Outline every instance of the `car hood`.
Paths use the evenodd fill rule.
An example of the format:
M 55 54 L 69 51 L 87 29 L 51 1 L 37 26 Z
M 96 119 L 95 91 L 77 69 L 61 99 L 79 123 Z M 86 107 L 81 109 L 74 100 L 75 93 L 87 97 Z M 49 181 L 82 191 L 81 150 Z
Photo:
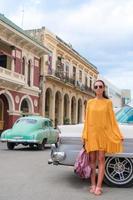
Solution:
M 78 124 L 74 125 L 63 125 L 59 126 L 59 127 L 61 131 L 61 137 L 70 137 L 72 138 L 77 137 L 81 137 L 83 129 L 83 124 Z M 125 138 L 133 138 L 133 125 L 123 124 L 119 124 L 119 126 L 120 130 L 124 137 Z

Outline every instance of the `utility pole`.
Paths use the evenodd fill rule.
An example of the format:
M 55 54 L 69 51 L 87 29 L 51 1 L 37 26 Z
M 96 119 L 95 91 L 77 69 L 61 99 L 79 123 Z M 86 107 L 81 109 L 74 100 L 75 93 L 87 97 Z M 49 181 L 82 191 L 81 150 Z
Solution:
M 23 4 L 22 12 L 22 16 L 21 27 L 23 29 L 24 15 L 24 6 Z

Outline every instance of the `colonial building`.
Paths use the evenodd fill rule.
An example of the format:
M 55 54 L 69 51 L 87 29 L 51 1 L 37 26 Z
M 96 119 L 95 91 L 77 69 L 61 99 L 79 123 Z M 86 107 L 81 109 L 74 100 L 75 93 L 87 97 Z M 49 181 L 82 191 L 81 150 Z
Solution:
M 0 14 L 0 131 L 11 127 L 14 122 L 18 117 L 29 114 L 39 114 L 39 97 L 41 92 L 40 88 L 40 68 L 43 63 L 44 55 L 50 53 L 49 50 L 30 36 L 8 19 L 4 15 Z
M 55 122 L 58 122 L 58 124 L 68 124 L 66 123 L 74 124 L 78 123 L 83 122 L 85 106 L 88 99 L 94 97 L 94 93 L 92 88 L 93 86 L 93 82 L 97 79 L 98 71 L 96 67 L 83 57 L 79 53 L 73 49 L 72 45 L 68 44 L 58 37 L 49 31 L 44 27 L 40 28 L 42 29 L 28 30 L 31 35 L 40 40 L 52 52 L 50 56 L 45 56 L 45 70 L 43 75 L 42 73 L 43 85 L 42 83 L 43 93 L 43 100 L 42 113 L 46 116 L 50 118 Z

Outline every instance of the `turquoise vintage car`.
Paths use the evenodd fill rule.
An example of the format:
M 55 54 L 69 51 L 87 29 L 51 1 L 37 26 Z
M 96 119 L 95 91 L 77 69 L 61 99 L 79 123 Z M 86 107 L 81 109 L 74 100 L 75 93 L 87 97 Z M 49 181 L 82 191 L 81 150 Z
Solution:
M 44 118 L 40 116 L 30 116 L 26 117 L 22 117 L 20 118 L 16 121 L 11 129 L 8 129 L 2 132 L 1 137 L 1 142 L 7 142 L 7 145 L 8 149 L 13 150 L 15 146 L 20 145 L 18 144 L 29 145 L 31 149 L 32 148 L 33 148 L 35 144 L 39 150 L 43 150 L 45 148 L 45 144 L 53 144 L 53 143 L 57 146 L 59 138 L 59 130 L 53 128 L 51 120 L 47 118 Z

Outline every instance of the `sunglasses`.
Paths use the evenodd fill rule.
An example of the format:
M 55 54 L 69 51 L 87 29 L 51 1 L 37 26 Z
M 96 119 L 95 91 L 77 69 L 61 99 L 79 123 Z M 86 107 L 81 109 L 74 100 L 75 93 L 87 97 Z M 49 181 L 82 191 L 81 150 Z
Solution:
M 99 89 L 97 88 L 101 89 L 104 87 L 101 85 L 96 85 L 95 84 L 94 89 Z

